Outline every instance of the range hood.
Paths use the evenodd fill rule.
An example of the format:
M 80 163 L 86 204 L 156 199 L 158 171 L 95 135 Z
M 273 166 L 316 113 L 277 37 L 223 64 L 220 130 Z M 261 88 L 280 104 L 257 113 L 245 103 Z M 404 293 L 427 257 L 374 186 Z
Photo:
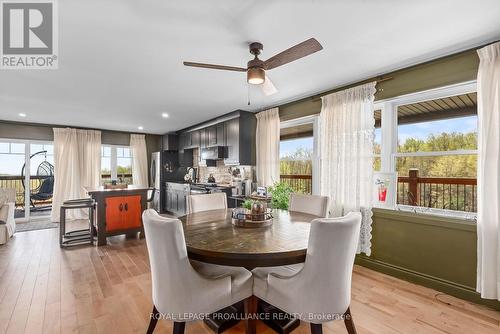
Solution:
M 201 151 L 201 159 L 204 160 L 221 160 L 227 157 L 226 151 L 227 151 L 225 146 L 211 146 L 213 147 L 202 148 Z

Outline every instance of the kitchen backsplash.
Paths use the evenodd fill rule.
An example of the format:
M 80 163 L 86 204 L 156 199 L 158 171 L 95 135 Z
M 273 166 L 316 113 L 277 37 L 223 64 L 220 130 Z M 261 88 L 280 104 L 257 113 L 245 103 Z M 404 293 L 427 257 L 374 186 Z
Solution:
M 255 170 L 255 166 L 225 166 L 223 160 L 218 160 L 216 166 L 214 167 L 199 166 L 198 162 L 199 160 L 199 152 L 196 148 L 193 152 L 193 166 L 198 167 L 198 172 L 199 182 L 206 182 L 211 173 L 214 177 L 216 182 L 221 183 L 230 184 L 233 180 L 232 171 L 238 168 L 240 171 L 241 179 L 251 179 L 254 181 Z

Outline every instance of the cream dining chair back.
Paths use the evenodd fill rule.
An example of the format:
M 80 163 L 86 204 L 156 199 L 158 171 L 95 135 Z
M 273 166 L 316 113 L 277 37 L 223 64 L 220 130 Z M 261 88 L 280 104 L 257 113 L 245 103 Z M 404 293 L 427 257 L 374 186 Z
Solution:
M 194 213 L 204 211 L 220 209 L 227 209 L 227 198 L 226 193 L 222 192 L 207 194 L 195 195 L 191 195 L 187 196 L 187 213 Z
M 299 212 L 313 215 L 319 217 L 326 218 L 328 214 L 328 208 L 329 198 L 326 196 L 311 195 L 292 193 L 289 199 L 289 211 Z
M 337 218 L 326 218 L 316 219 L 311 222 L 311 226 L 305 264 L 280 267 L 255 268 L 252 272 L 254 276 L 254 295 L 272 305 L 289 313 L 298 315 L 300 319 L 311 323 L 311 332 L 316 333 L 321 333 L 321 323 L 334 320 L 335 314 L 339 319 L 344 316 L 347 329 L 350 334 L 356 333 L 349 309 L 351 298 L 351 283 L 354 260 L 360 233 L 361 213 L 353 212 L 343 217 Z
M 148 333 L 152 333 L 160 314 L 169 319 L 174 320 L 174 333 L 183 333 L 186 321 L 197 320 L 196 315 L 203 315 L 211 313 L 246 299 L 252 295 L 252 274 L 244 268 L 214 265 L 197 262 L 191 263 L 188 257 L 181 220 L 162 217 L 154 209 L 148 209 L 143 212 L 143 221 L 151 270 L 153 310 Z

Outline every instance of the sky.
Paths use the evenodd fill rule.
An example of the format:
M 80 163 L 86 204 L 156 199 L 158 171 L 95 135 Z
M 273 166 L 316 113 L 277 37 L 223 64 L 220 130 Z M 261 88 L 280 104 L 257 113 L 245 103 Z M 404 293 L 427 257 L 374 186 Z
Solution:
M 280 142 L 280 158 L 282 158 L 294 152 L 299 148 L 301 147 L 303 148 L 312 150 L 313 148 L 313 139 L 312 137 L 309 137 L 305 138 L 295 139 L 283 141 Z

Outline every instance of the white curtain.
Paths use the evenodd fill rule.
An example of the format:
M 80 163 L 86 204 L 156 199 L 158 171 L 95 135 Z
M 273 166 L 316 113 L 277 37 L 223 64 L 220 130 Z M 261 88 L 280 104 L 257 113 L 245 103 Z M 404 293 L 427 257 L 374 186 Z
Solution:
M 328 95 L 322 98 L 322 109 L 320 115 L 320 152 L 321 194 L 330 197 L 330 216 L 342 216 L 351 211 L 361 211 L 363 216 L 358 253 L 363 252 L 370 256 L 371 248 L 371 232 L 372 214 L 371 209 L 373 166 L 373 152 L 374 118 L 373 104 L 375 91 L 375 82 L 363 85 Z
M 500 300 L 500 173 L 500 65 L 500 43 L 496 43 L 478 50 L 480 62 L 477 80 L 478 86 L 478 188 L 477 196 L 478 206 L 477 232 L 478 236 L 477 289 L 483 298 Z
M 273 108 L 268 110 L 261 112 L 256 115 L 257 120 L 256 135 L 256 164 L 257 183 L 261 186 L 270 186 L 279 181 L 280 180 L 279 161 L 280 129 L 279 108 Z
M 145 135 L 137 134 L 131 134 L 130 141 L 130 147 L 132 155 L 132 174 L 133 184 L 136 186 L 145 187 L 149 186 L 148 177 L 148 168 L 147 151 L 145 139 Z
M 86 193 L 83 187 L 89 187 L 94 188 L 100 186 L 101 154 L 101 131 L 85 130 L 66 128 L 54 128 L 54 163 L 55 161 L 54 176 L 55 180 L 54 187 L 54 193 L 52 201 L 52 213 L 51 220 L 57 222 L 59 221 L 60 208 L 63 202 L 70 199 L 76 199 L 86 197 Z M 77 219 L 86 218 L 87 212 L 83 210 L 67 210 L 67 219 Z

